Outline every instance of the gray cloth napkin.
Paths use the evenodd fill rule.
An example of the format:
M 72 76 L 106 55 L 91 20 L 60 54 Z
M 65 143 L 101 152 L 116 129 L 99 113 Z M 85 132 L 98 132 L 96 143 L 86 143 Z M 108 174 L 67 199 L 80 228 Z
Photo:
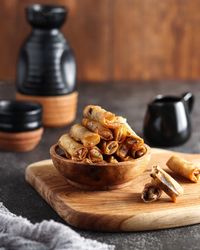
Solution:
M 7 208 L 0 202 L 0 250 L 38 250 L 54 250 L 52 249 L 61 250 L 109 250 L 113 250 L 114 246 L 98 242 L 94 240 L 86 239 L 68 227 L 60 223 L 58 223 L 52 220 L 50 221 L 45 221 L 45 220 L 40 223 L 33 224 L 25 218 L 18 216 L 9 212 Z

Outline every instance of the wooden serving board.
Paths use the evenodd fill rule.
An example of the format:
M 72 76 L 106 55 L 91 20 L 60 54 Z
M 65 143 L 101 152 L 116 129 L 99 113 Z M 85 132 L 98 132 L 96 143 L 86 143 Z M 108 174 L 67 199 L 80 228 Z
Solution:
M 168 159 L 175 152 L 157 149 L 152 149 L 152 157 L 147 171 L 132 182 L 130 186 L 119 190 L 107 191 L 84 191 L 77 189 L 69 184 L 58 172 L 54 167 L 51 160 L 46 160 L 34 163 L 28 166 L 26 170 L 26 179 L 37 191 L 53 208 L 67 223 L 81 229 L 85 229 L 103 231 L 141 231 L 176 227 L 200 223 L 200 184 L 192 183 L 181 177 L 176 176 L 168 170 L 176 180 L 178 180 L 184 188 L 184 195 L 178 198 L 176 203 L 171 202 L 169 198 L 164 194 L 159 201 L 152 203 L 144 204 L 140 197 L 145 183 L 150 181 L 149 173 L 152 165 L 159 165 L 165 169 L 167 169 L 165 164 Z M 187 154 L 175 153 L 183 156 L 186 159 L 194 161 L 200 161 L 200 154 Z

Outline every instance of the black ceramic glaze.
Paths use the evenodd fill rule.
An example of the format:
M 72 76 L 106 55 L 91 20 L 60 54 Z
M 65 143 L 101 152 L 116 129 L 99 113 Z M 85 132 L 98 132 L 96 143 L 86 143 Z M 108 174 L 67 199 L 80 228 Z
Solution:
M 169 96 L 163 96 L 161 95 L 157 96 L 155 100 L 149 103 L 145 117 L 144 122 L 144 135 L 147 140 L 149 144 L 156 146 L 175 146 L 183 143 L 187 141 L 191 134 L 191 122 L 190 113 L 192 112 L 194 101 L 194 97 L 191 92 L 186 92 L 181 97 Z
M 32 27 L 32 31 L 24 43 L 20 51 L 17 69 L 17 89 L 20 93 L 28 95 L 45 96 L 52 96 L 68 94 L 75 89 L 76 79 L 76 65 L 73 52 L 68 43 L 59 29 L 65 21 L 68 12 L 66 8 L 62 6 L 44 5 L 34 4 L 26 8 L 27 19 Z
M 41 127 L 42 127 L 42 108 L 40 104 L 30 102 L 20 101 L 0 100 L 0 131 L 9 132 L 21 132 L 32 131 Z

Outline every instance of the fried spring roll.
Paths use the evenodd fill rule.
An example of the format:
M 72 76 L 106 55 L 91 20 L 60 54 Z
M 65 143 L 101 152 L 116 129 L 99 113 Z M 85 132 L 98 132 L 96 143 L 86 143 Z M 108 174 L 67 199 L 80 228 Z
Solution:
M 144 142 L 144 140 L 135 133 L 127 122 L 126 124 L 125 122 L 124 126 L 126 127 L 127 131 L 127 135 L 128 137 L 133 139 L 136 140 L 137 144 L 143 144 Z M 134 143 L 135 145 L 135 142 Z
M 85 147 L 92 147 L 96 145 L 100 142 L 100 136 L 96 133 L 94 133 L 90 131 L 86 128 L 79 124 L 76 124 L 72 126 L 70 130 L 70 136 L 76 140 L 77 141 L 81 141 Z
M 200 164 L 192 163 L 194 162 L 187 161 L 184 159 L 178 156 L 173 155 L 169 160 L 168 160 L 166 164 L 171 170 L 180 175 L 194 182 L 198 182 L 200 178 Z
M 135 150 L 135 151 L 137 150 L 144 145 L 144 142 L 143 141 L 139 141 L 137 138 L 133 138 L 135 137 L 129 135 L 129 136 L 126 137 L 126 141 L 127 147 L 128 145 L 130 149 L 131 148 Z
M 133 147 L 131 150 L 131 154 L 134 159 L 140 158 L 141 157 L 147 152 L 147 148 L 143 145 L 141 146 L 136 149 Z
M 68 159 L 71 159 L 71 155 L 66 151 L 65 152 L 62 148 L 61 150 L 61 147 L 58 146 L 56 149 L 56 152 L 58 155 Z
M 124 125 L 125 122 L 126 124 L 126 119 L 120 116 L 115 116 L 115 119 L 107 125 L 109 128 L 114 129 L 118 128 Z
M 136 136 L 134 137 L 139 139 L 137 140 L 143 141 L 143 139 L 136 134 L 127 122 L 124 123 L 124 124 L 127 130 L 127 134 L 130 135 Z M 127 121 L 125 119 L 124 117 L 124 121 Z
M 120 143 L 124 142 L 125 138 L 126 140 L 127 131 L 124 125 L 123 125 L 119 126 L 120 127 L 114 129 L 114 139 Z
M 108 141 L 113 139 L 113 135 L 111 130 L 108 128 L 107 128 L 100 123 L 96 121 L 87 119 L 88 118 L 83 118 L 82 121 L 82 125 L 91 131 L 95 133 L 100 134 L 98 135 L 102 138 L 100 139 L 106 140 Z
M 96 163 L 103 162 L 103 156 L 100 149 L 98 147 L 94 147 L 90 149 L 88 153 L 88 158 L 92 163 Z
M 144 188 L 141 195 L 141 199 L 146 203 L 148 203 L 153 202 L 157 200 L 161 197 L 162 193 L 162 191 L 160 187 L 156 185 L 158 184 L 154 182 L 154 181 L 153 179 L 151 183 L 147 183 Z
M 64 153 L 66 158 L 69 159 L 71 159 L 71 155 L 66 151 Z M 62 156 L 63 156 L 63 155 L 62 154 Z
M 110 155 L 114 154 L 117 150 L 118 148 L 118 142 L 116 141 L 103 141 L 101 144 L 101 149 L 103 153 L 103 154 Z
M 114 156 L 110 155 L 106 157 L 106 162 L 111 163 L 118 163 L 118 161 Z
M 118 148 L 116 154 L 121 160 L 125 161 L 127 159 L 129 151 L 129 147 L 125 144 L 121 144 Z
M 134 147 L 135 148 L 138 144 L 138 140 L 132 137 L 128 136 L 127 136 L 126 140 L 126 144 L 130 147 Z
M 94 120 L 98 122 L 107 127 L 115 121 L 115 114 L 112 113 L 105 110 L 99 106 L 91 105 L 89 105 L 84 108 L 83 113 L 84 118 L 87 118 L 91 120 Z
M 67 157 L 70 155 L 72 160 L 83 161 L 81 160 L 85 159 L 88 152 L 87 148 L 85 147 L 81 144 L 77 142 L 67 134 L 65 134 L 61 136 L 58 142 L 59 147 L 65 152 Z
M 151 173 L 151 176 L 157 184 L 157 186 L 163 190 L 172 200 L 174 202 L 176 202 L 176 198 L 182 194 L 183 194 L 183 189 L 179 183 L 175 180 L 167 173 L 161 168 L 158 166 L 154 166 Z
M 117 116 L 116 119 L 117 122 L 118 120 L 118 123 L 122 125 L 123 124 L 125 131 L 126 129 L 127 142 L 130 146 L 139 145 L 143 144 L 144 143 L 143 139 L 136 134 L 127 122 L 128 121 L 124 118 L 120 116 Z

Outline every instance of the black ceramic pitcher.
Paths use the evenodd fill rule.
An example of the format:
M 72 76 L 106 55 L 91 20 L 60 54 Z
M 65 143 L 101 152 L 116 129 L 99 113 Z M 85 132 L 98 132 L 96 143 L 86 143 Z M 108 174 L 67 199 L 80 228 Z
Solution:
M 64 126 L 73 121 L 76 115 L 77 99 L 78 94 L 76 90 L 76 65 L 73 52 L 64 36 L 59 29 L 63 24 L 68 13 L 67 9 L 63 6 L 45 5 L 35 4 L 26 8 L 26 14 L 28 22 L 32 26 L 32 30 L 22 46 L 20 51 L 17 69 L 17 91 L 16 98 L 19 100 L 23 100 L 36 101 L 42 104 L 43 108 L 43 123 L 45 126 L 52 127 Z
M 191 92 L 186 92 L 181 97 L 171 96 L 164 96 L 160 95 L 155 98 L 148 106 L 144 121 L 144 135 L 148 142 L 153 145 L 158 146 L 173 146 L 181 144 L 187 141 L 191 134 L 191 121 L 190 114 L 193 108 L 194 98 Z

